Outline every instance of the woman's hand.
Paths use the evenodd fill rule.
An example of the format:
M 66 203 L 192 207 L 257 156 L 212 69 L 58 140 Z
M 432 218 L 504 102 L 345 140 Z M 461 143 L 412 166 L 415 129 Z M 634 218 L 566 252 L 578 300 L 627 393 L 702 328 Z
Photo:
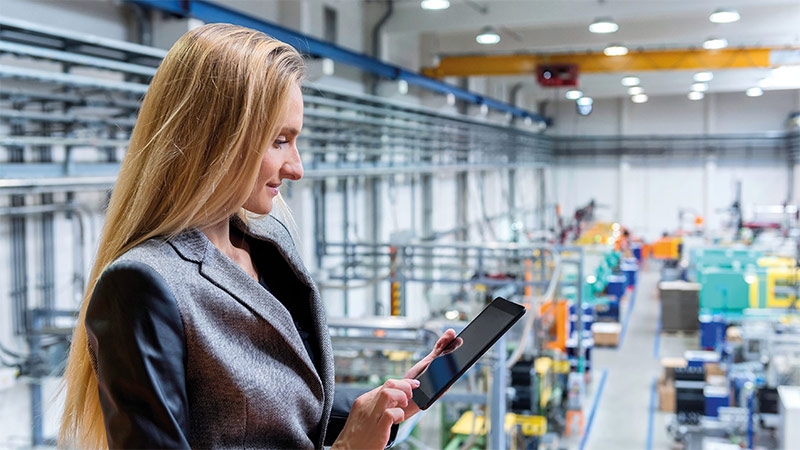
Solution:
M 410 379 L 389 379 L 383 385 L 360 396 L 354 401 L 344 428 L 332 446 L 332 450 L 349 449 L 384 449 L 388 442 L 392 425 L 400 423 L 407 418 L 404 412 L 405 409 L 414 404 L 411 400 L 413 389 L 419 386 L 419 381 Z
M 440 356 L 451 352 L 460 347 L 463 342 L 462 338 L 456 338 L 456 332 L 452 329 L 447 329 L 437 341 L 432 351 L 408 370 L 405 375 L 405 379 L 414 379 L 424 372 L 433 360 Z M 420 411 L 419 407 L 411 400 L 408 405 L 404 409 L 405 420 L 409 418 Z

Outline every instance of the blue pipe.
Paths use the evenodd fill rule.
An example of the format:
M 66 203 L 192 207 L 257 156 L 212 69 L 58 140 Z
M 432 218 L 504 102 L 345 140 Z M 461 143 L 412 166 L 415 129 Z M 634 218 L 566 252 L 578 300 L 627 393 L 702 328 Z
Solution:
M 206 22 L 222 22 L 231 23 L 259 30 L 275 38 L 292 45 L 302 53 L 330 59 L 388 79 L 397 80 L 404 80 L 410 85 L 414 85 L 443 95 L 452 94 L 459 100 L 479 105 L 484 105 L 495 110 L 523 119 L 528 118 L 538 123 L 550 124 L 546 118 L 534 112 L 528 111 L 498 100 L 486 97 L 403 68 L 383 62 L 375 58 L 343 48 L 327 42 L 248 15 L 204 0 L 125 0 L 131 3 L 168 12 L 183 17 L 193 17 Z

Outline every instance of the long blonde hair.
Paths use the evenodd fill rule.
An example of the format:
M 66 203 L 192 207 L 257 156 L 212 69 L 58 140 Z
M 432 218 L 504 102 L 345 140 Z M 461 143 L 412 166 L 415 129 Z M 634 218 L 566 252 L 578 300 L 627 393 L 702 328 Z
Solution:
M 213 225 L 239 213 L 255 182 L 264 150 L 279 131 L 279 120 L 284 113 L 290 91 L 301 82 L 305 72 L 304 60 L 295 49 L 260 32 L 229 24 L 208 24 L 188 32 L 175 43 L 162 62 L 143 101 L 137 122 L 110 201 L 97 252 L 75 330 L 65 374 L 66 401 L 59 437 L 60 446 L 68 448 L 107 448 L 107 443 L 95 372 L 90 361 L 84 320 L 88 304 L 99 276 L 106 267 L 126 251 L 153 237 L 170 238 L 189 228 Z

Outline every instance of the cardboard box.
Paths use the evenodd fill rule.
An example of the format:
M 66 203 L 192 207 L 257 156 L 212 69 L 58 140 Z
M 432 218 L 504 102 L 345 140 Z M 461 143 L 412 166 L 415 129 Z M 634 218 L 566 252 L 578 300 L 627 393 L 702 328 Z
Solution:
M 721 367 L 719 363 L 704 363 L 704 367 L 706 382 L 708 382 L 710 377 L 723 376 L 723 378 L 726 374 L 725 372 Z
M 619 340 L 621 329 L 621 325 L 616 322 L 597 322 L 592 324 L 592 332 L 595 346 L 598 347 L 602 346 L 615 347 L 619 345 Z
M 661 360 L 663 370 L 664 368 L 662 378 L 668 381 L 674 380 L 675 376 L 675 368 L 683 368 L 687 367 L 688 363 L 686 359 L 682 357 L 664 357 Z
M 728 326 L 726 330 L 726 342 L 734 344 L 742 344 L 741 328 L 737 326 Z
M 659 402 L 659 411 L 668 412 L 675 412 L 676 406 L 676 389 L 672 380 L 659 380 L 657 386 Z

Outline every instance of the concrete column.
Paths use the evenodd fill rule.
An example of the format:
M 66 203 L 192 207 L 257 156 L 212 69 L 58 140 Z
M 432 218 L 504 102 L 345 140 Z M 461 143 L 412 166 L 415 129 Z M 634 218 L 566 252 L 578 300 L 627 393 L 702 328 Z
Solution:
M 629 127 L 628 120 L 628 113 L 631 103 L 630 99 L 626 97 L 622 97 L 618 99 L 618 135 L 622 136 L 626 135 Z
M 706 234 L 711 227 L 718 228 L 719 224 L 717 220 L 713 225 L 711 221 L 713 211 L 715 186 L 715 178 L 717 166 L 716 155 L 712 154 L 708 154 L 705 159 L 704 165 L 703 182 L 702 213 L 705 225 L 703 230 Z
M 714 134 L 717 128 L 716 123 L 716 108 L 718 96 L 717 94 L 706 94 L 703 100 L 703 105 L 704 109 L 703 114 L 703 134 L 707 135 Z
M 539 230 L 545 230 L 547 226 L 546 220 L 548 215 L 546 200 L 546 175 L 545 168 L 541 167 L 536 168 L 537 192 L 537 199 L 536 210 L 538 213 L 539 220 L 538 227 Z
M 624 223 L 628 223 L 629 221 L 625 216 L 624 203 L 625 205 L 625 199 L 626 181 L 630 175 L 630 162 L 627 157 L 623 155 L 619 160 L 619 164 L 617 186 L 617 204 L 615 210 L 615 216 L 617 221 Z

